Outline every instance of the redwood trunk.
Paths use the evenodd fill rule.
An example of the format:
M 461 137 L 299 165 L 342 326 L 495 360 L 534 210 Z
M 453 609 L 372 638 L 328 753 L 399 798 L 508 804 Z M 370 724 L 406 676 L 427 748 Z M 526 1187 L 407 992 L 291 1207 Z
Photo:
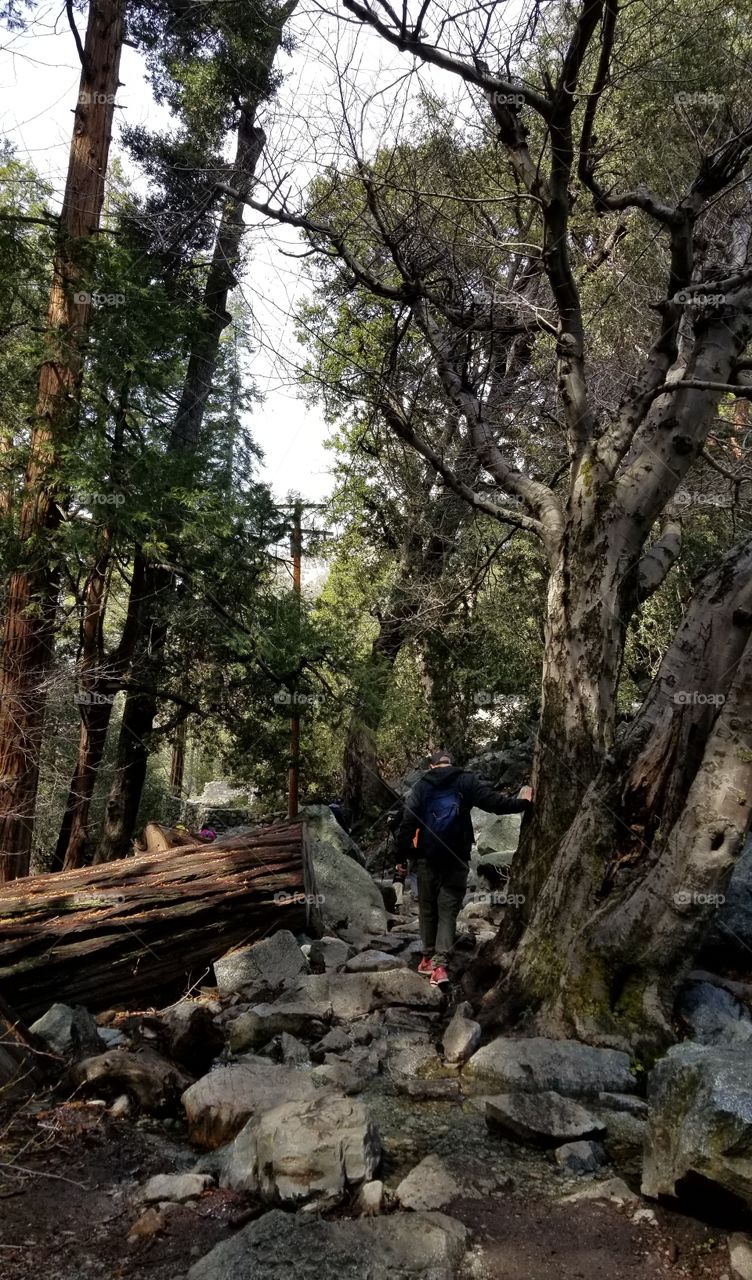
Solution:
M 19 539 L 27 563 L 12 574 L 7 591 L 0 671 L 0 883 L 28 872 L 48 677 L 52 658 L 59 586 L 53 538 L 60 521 L 64 497 L 54 479 L 64 447 L 71 443 L 76 428 L 84 348 L 91 310 L 85 256 L 100 222 L 123 35 L 124 0 L 94 0 L 90 8 L 72 142 L 48 312 L 48 324 L 51 352 L 40 371 L 37 403 L 20 512 Z
M 95 1011 L 126 1000 L 153 999 L 176 992 L 189 976 L 199 981 L 214 960 L 236 945 L 257 939 L 281 927 L 295 931 L 316 927 L 316 891 L 303 826 L 284 824 L 239 838 L 227 837 L 207 846 L 203 843 L 158 854 L 150 853 L 94 869 L 85 868 L 34 877 L 0 890 L 0 989 L 22 1016 L 33 1019 L 56 1001 L 85 1005 Z

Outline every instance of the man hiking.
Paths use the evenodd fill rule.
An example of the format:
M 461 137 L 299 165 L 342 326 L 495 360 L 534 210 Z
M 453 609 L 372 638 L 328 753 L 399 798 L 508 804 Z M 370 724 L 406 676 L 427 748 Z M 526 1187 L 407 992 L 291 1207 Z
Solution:
M 462 905 L 466 889 L 471 848 L 474 841 L 471 812 L 474 807 L 496 814 L 525 813 L 532 805 L 532 789 L 523 786 L 517 798 L 504 798 L 489 784 L 476 775 L 454 766 L 449 752 L 441 750 L 430 755 L 428 768 L 406 798 L 403 814 L 395 834 L 396 854 L 399 861 L 409 858 L 417 866 L 419 918 L 423 954 L 417 971 L 430 977 L 431 985 L 442 986 L 448 982 L 447 961 L 455 940 L 457 916 Z

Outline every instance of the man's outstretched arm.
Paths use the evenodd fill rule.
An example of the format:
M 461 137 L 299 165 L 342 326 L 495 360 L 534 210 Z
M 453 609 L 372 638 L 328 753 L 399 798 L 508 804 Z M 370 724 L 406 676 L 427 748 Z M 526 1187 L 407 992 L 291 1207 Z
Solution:
M 472 806 L 494 814 L 508 814 L 525 813 L 531 808 L 533 800 L 532 789 L 528 786 L 521 788 L 517 797 L 503 797 L 493 785 L 471 774 L 467 794 L 468 801 Z

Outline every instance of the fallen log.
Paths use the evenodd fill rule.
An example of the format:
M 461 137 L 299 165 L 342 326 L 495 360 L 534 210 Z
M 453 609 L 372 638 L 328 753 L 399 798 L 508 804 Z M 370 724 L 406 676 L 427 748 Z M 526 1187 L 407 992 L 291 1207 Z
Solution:
M 303 825 L 282 824 L 253 833 L 78 869 L 15 880 L 0 890 L 0 993 L 30 1022 L 57 1000 L 98 1010 L 144 998 L 152 1003 L 202 979 L 214 960 L 236 945 L 263 937 L 279 928 L 315 930 L 315 886 Z

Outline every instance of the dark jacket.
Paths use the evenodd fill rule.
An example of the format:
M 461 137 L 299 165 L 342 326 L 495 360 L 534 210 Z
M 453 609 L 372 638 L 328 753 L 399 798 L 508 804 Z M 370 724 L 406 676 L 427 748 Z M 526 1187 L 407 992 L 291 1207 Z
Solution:
M 474 774 L 453 766 L 428 769 L 406 797 L 402 817 L 395 834 L 396 852 L 398 858 L 458 858 L 468 863 L 474 839 L 471 812 L 473 807 L 497 814 L 525 813 L 530 807 L 530 801 L 502 797 L 494 787 Z M 423 817 L 428 812 L 434 788 L 448 787 L 460 795 L 459 814 L 450 833 L 435 834 L 424 824 Z M 419 831 L 417 848 L 412 847 L 416 829 Z

